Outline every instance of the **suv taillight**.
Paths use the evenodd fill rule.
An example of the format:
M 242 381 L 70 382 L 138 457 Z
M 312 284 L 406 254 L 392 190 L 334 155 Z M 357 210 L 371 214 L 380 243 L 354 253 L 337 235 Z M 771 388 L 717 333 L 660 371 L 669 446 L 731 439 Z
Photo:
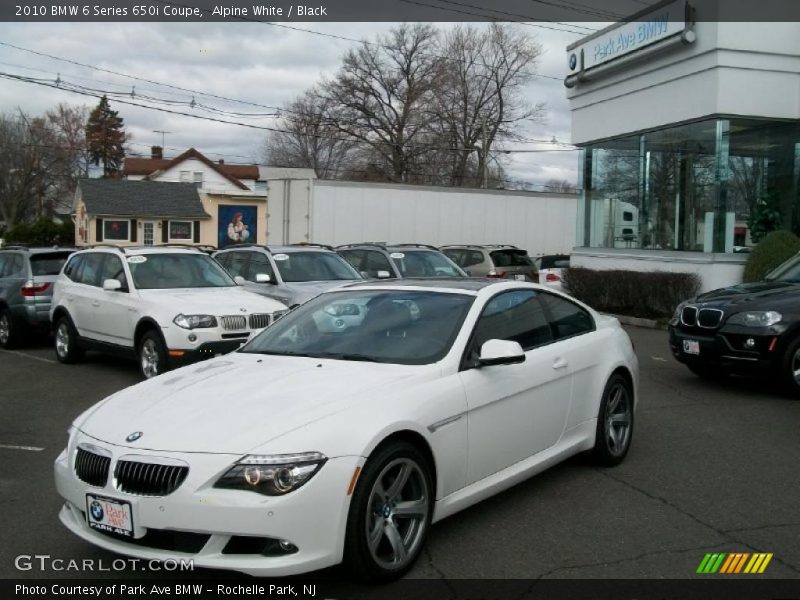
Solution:
M 547 273 L 545 278 L 546 282 L 559 282 L 561 279 L 557 274 L 553 273 Z
M 50 288 L 50 282 L 39 283 L 29 280 L 22 286 L 20 292 L 23 297 L 33 297 L 46 291 Z
M 493 269 L 488 272 L 487 277 L 492 278 L 505 278 L 505 277 L 507 273 L 503 271 L 497 271 Z

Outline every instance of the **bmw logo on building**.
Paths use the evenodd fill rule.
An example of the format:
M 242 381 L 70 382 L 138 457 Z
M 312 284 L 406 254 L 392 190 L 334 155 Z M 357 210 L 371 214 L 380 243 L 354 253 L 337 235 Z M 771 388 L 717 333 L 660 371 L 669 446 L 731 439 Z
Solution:
M 577 65 L 577 57 L 575 53 L 572 53 L 569 58 L 569 66 L 570 70 L 575 70 L 575 69 Z
M 126 441 L 129 442 L 133 442 L 141 438 L 143 434 L 141 431 L 137 431 L 130 434 L 126 437 Z
M 92 502 L 90 507 L 91 517 L 96 521 L 102 521 L 104 516 L 104 512 L 101 504 L 96 500 Z

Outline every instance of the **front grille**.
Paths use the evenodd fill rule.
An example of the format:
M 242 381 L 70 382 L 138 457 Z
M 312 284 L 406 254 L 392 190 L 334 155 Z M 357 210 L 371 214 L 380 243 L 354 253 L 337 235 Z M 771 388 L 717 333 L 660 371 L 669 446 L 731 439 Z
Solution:
M 261 329 L 266 327 L 271 324 L 272 319 L 272 315 L 268 314 L 260 313 L 258 314 L 251 314 L 249 317 L 249 325 L 251 329 Z
M 247 318 L 243 315 L 227 315 L 220 318 L 223 330 L 242 330 L 246 329 L 247 325 Z
M 697 307 L 691 306 L 687 306 L 682 309 L 681 315 L 681 322 L 685 325 L 690 327 L 694 327 L 697 323 L 697 319 L 698 311 Z
M 697 323 L 700 327 L 707 328 L 716 328 L 721 322 L 723 315 L 723 310 L 704 308 L 699 310 L 697 318 Z
M 126 493 L 145 496 L 165 496 L 175 491 L 183 483 L 190 469 L 186 466 L 171 465 L 119 460 L 116 465 L 114 473 L 117 489 Z
M 100 455 L 78 446 L 74 467 L 77 477 L 81 480 L 90 485 L 98 487 L 104 487 L 107 480 L 111 459 L 109 456 Z

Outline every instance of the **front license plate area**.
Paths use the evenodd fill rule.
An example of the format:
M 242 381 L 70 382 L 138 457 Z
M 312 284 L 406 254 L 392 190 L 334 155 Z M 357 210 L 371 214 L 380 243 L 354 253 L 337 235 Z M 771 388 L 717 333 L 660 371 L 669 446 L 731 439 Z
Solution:
M 133 538 L 133 524 L 131 504 L 127 501 L 91 494 L 86 494 L 86 516 L 89 527 L 102 532 L 123 537 Z
M 700 355 L 700 345 L 699 341 L 693 340 L 683 340 L 683 349 L 684 353 L 692 355 Z

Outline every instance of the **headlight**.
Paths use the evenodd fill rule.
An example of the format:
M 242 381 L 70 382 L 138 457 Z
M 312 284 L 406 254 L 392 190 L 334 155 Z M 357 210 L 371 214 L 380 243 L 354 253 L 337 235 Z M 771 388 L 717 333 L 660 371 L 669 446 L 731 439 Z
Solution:
M 217 327 L 217 322 L 216 317 L 209 315 L 187 315 L 179 314 L 173 319 L 173 323 L 184 329 L 208 328 Z
M 283 495 L 297 489 L 303 485 L 314 476 L 328 459 L 320 452 L 307 452 L 307 453 L 265 456 L 261 455 L 249 455 L 239 461 L 228 470 L 215 484 L 215 488 L 250 490 L 266 495 L 275 496 Z
M 324 310 L 327 313 L 332 316 L 356 316 L 360 314 L 360 311 L 358 305 L 350 303 L 340 303 L 327 306 Z
M 775 311 L 747 311 L 734 314 L 728 319 L 727 323 L 740 325 L 748 327 L 768 327 L 774 325 L 782 320 L 782 314 Z
M 289 313 L 291 309 L 284 309 L 282 310 L 274 311 L 273 314 L 273 322 L 283 317 Z

